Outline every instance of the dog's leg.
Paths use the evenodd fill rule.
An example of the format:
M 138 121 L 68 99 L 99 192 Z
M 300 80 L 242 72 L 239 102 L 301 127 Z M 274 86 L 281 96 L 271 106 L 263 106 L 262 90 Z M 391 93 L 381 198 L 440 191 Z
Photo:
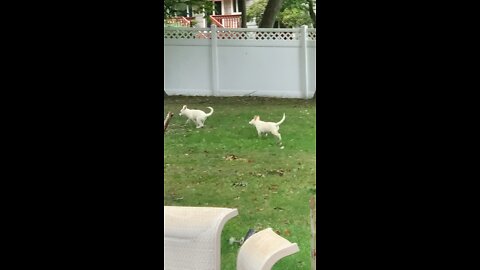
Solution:
M 187 118 L 187 122 L 186 120 L 185 125 L 187 125 L 190 120 L 190 118 Z
M 196 118 L 195 120 L 196 124 L 196 128 L 201 128 L 203 125 L 200 118 Z
M 281 140 L 281 136 L 279 132 L 277 131 L 271 133 L 277 137 L 280 142 Z

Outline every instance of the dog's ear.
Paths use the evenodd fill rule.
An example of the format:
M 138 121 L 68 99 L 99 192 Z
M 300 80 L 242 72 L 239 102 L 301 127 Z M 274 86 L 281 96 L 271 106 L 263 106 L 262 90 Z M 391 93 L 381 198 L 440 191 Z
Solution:
M 187 105 L 183 105 L 182 109 L 186 109 Z
M 258 115 L 256 115 L 255 118 L 256 120 L 260 120 L 260 116 Z

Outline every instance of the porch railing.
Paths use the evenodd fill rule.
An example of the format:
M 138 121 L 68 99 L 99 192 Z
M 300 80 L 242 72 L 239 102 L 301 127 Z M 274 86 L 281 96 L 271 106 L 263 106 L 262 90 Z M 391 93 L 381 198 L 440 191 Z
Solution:
M 241 28 L 241 15 L 210 15 L 210 18 L 213 24 L 214 23 L 217 27 L 222 28 Z
M 179 17 L 175 17 L 166 19 L 166 23 L 169 25 L 179 26 L 184 27 L 191 27 L 191 21 L 195 18 L 193 17 L 186 17 L 183 16 Z

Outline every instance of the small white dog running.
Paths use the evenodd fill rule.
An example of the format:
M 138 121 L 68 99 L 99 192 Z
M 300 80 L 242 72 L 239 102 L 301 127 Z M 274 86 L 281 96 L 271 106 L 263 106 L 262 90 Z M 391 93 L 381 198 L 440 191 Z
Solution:
M 257 130 L 257 132 L 260 138 L 262 133 L 270 133 L 277 137 L 280 142 L 281 140 L 281 136 L 279 132 L 278 133 L 279 127 L 279 125 L 282 124 L 285 119 L 285 114 L 284 112 L 282 120 L 276 123 L 272 122 L 265 122 L 260 120 L 260 116 L 257 115 L 248 123 L 255 126 Z
M 187 105 L 184 105 L 181 110 L 179 114 L 180 116 L 184 115 L 188 118 L 185 124 L 186 124 L 190 121 L 193 121 L 196 125 L 197 128 L 202 128 L 206 119 L 213 114 L 213 110 L 214 111 L 212 107 L 206 107 L 212 110 L 208 114 L 201 110 L 192 110 L 187 108 Z

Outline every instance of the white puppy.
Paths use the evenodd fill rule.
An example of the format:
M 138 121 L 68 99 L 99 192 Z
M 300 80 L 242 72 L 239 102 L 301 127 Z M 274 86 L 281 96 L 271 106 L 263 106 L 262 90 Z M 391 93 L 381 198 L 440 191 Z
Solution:
M 260 137 L 262 133 L 271 133 L 276 136 L 279 140 L 280 141 L 281 140 L 281 136 L 279 132 L 278 133 L 279 127 L 279 125 L 282 124 L 285 119 L 285 114 L 284 112 L 282 120 L 276 123 L 272 122 L 267 122 L 261 121 L 259 116 L 258 115 L 254 116 L 254 118 L 248 123 L 255 126 L 257 130 L 257 132 L 259 136 Z
M 188 118 L 185 124 L 186 124 L 190 121 L 193 121 L 196 125 L 197 128 L 202 128 L 206 119 L 213 114 L 213 110 L 214 111 L 212 107 L 206 107 L 212 110 L 208 114 L 203 111 L 199 110 L 192 110 L 187 108 L 187 105 L 184 105 L 179 114 L 180 116 L 184 115 Z

